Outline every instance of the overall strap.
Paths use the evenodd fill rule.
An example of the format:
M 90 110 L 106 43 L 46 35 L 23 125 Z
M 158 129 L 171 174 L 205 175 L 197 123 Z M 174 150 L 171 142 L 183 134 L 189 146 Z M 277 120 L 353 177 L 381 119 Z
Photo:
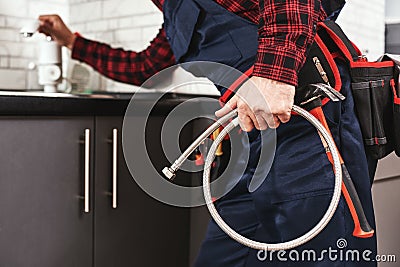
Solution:
M 325 21 L 318 24 L 319 28 L 318 34 L 323 41 L 327 46 L 331 52 L 331 53 L 340 52 L 343 54 L 348 63 L 359 61 L 362 54 L 358 48 L 350 41 L 341 28 L 335 22 L 330 20 Z

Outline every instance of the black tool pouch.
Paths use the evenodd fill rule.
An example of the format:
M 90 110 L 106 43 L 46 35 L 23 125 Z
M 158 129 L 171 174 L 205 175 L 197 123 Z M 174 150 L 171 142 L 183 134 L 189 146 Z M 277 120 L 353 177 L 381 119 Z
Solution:
M 381 159 L 393 151 L 394 145 L 392 98 L 393 68 L 393 62 L 388 61 L 386 62 L 377 63 L 361 62 L 351 68 L 352 86 L 352 90 L 356 111 L 361 127 L 366 152 L 376 159 Z
M 355 109 L 360 125 L 363 137 L 366 153 L 376 159 L 380 159 L 391 153 L 394 149 L 399 157 L 400 154 L 400 100 L 397 96 L 394 84 L 394 76 L 395 64 L 389 57 L 382 57 L 381 61 L 373 62 L 368 62 L 361 54 L 359 50 L 347 37 L 338 25 L 332 21 L 327 21 L 320 24 L 318 33 L 324 41 L 331 53 L 340 55 L 343 60 L 348 63 L 351 75 L 351 86 L 355 105 Z

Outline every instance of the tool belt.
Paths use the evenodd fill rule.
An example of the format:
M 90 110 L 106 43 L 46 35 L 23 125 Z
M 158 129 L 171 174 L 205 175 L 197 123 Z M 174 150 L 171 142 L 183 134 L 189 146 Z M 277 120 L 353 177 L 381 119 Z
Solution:
M 347 37 L 339 26 L 333 21 L 325 21 L 319 23 L 315 41 L 311 48 L 305 64 L 299 74 L 299 87 L 312 83 L 321 82 L 329 83 L 334 88 L 339 91 L 342 85 L 340 75 L 337 67 L 335 61 L 340 60 L 346 62 L 350 71 L 351 79 L 351 85 L 355 106 L 356 114 L 359 120 L 366 152 L 372 157 L 376 159 L 381 159 L 393 151 L 400 157 L 400 96 L 399 79 L 400 59 L 396 62 L 393 57 L 383 56 L 379 61 L 373 62 L 369 62 L 362 55 L 360 51 Z M 323 104 L 330 100 L 324 99 Z
M 387 55 L 383 56 L 380 60 L 373 62 L 368 62 L 357 47 L 350 41 L 339 26 L 333 20 L 327 20 L 318 24 L 315 40 L 310 48 L 305 62 L 298 75 L 298 87 L 316 83 L 327 83 L 336 90 L 340 92 L 342 85 L 340 74 L 336 62 L 341 61 L 347 63 L 351 77 L 351 86 L 355 105 L 355 109 L 360 125 L 366 152 L 373 158 L 380 159 L 394 151 L 400 158 L 400 82 L 399 78 L 400 66 L 400 56 L 397 60 Z M 220 99 L 221 103 L 226 103 L 234 93 L 251 75 L 253 68 L 251 68 L 232 84 Z M 324 106 L 330 99 L 326 98 L 321 101 Z

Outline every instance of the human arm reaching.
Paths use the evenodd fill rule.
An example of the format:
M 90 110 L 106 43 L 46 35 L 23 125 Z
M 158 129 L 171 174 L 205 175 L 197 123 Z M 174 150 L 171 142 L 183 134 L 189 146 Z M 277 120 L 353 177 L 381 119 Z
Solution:
M 140 85 L 149 78 L 161 70 L 175 64 L 175 59 L 166 36 L 163 28 L 161 28 L 158 34 L 146 49 L 140 52 L 131 51 L 120 48 L 113 48 L 107 44 L 87 39 L 75 34 L 69 29 L 58 15 L 44 15 L 39 17 L 40 24 L 39 31 L 51 37 L 61 45 L 71 49 L 72 53 L 72 58 L 85 63 L 91 66 L 100 73 L 112 79 L 117 81 L 136 85 Z

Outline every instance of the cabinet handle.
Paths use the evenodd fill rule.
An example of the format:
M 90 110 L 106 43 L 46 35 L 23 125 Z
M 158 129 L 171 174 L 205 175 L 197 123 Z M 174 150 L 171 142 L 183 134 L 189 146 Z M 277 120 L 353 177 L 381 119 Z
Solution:
M 89 197 L 90 197 L 89 193 L 89 189 L 90 169 L 90 129 L 85 129 L 85 137 L 84 144 L 85 148 L 84 167 L 84 210 L 85 214 L 90 212 L 89 201 Z
M 113 152 L 112 171 L 112 208 L 116 209 L 117 207 L 117 157 L 118 133 L 118 129 L 113 129 L 113 142 L 112 140 L 113 148 Z

